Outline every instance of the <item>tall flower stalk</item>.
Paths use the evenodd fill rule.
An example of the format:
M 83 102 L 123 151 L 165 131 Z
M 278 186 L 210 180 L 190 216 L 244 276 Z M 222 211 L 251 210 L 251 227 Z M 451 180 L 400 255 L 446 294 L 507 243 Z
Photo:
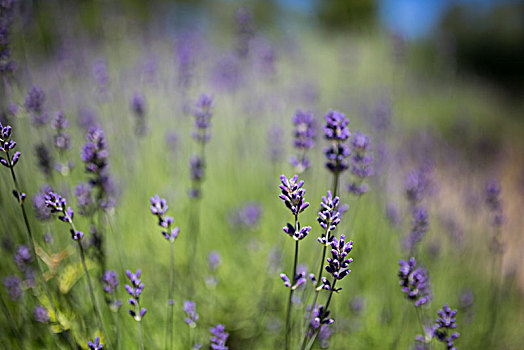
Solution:
M 170 276 L 168 288 L 167 311 L 166 322 L 165 345 L 165 349 L 172 349 L 173 345 L 173 307 L 174 303 L 173 299 L 174 281 L 174 244 L 179 232 L 179 227 L 173 227 L 174 220 L 172 217 L 165 215 L 168 209 L 166 200 L 156 195 L 150 198 L 150 212 L 158 218 L 158 224 L 161 228 L 163 237 L 170 243 Z
M 342 113 L 335 110 L 331 110 L 325 115 L 326 123 L 324 129 L 325 137 L 329 142 L 329 146 L 323 150 L 326 158 L 325 166 L 333 175 L 333 182 L 332 191 L 334 196 L 337 196 L 338 192 L 340 174 L 349 168 L 349 164 L 347 160 L 350 154 L 350 150 L 346 142 L 351 135 L 348 127 L 349 119 Z
M 14 150 L 16 146 L 16 142 L 11 138 L 12 132 L 11 126 L 7 125 L 2 125 L 0 121 L 0 152 L 3 152 L 3 156 L 0 156 L 0 163 L 6 167 L 9 168 L 13 182 L 14 187 L 13 194 L 17 200 L 23 217 L 31 250 L 31 253 L 35 258 L 38 267 L 39 275 L 47 297 L 55 315 L 57 324 L 61 331 L 65 331 L 59 320 L 58 308 L 55 303 L 55 301 L 51 294 L 45 278 L 41 264 L 37 257 L 34 237 L 29 222 L 27 213 L 24 204 L 24 199 L 26 198 L 26 194 L 20 190 L 20 187 L 16 176 L 15 167 L 21 157 L 21 153 L 17 150 L 12 156 L 11 154 Z M 72 341 L 66 333 L 66 337 L 72 348 Z
M 286 206 L 294 216 L 294 225 L 289 223 L 282 230 L 295 240 L 295 249 L 293 267 L 292 272 L 290 277 L 283 273 L 280 275 L 284 282 L 284 285 L 290 289 L 287 307 L 285 335 L 285 349 L 289 349 L 289 344 L 291 329 L 291 311 L 293 294 L 296 288 L 306 281 L 304 274 L 297 274 L 297 267 L 299 252 L 299 242 L 309 234 L 311 227 L 309 226 L 300 227 L 298 217 L 310 204 L 304 200 L 305 191 L 302 187 L 305 181 L 298 180 L 298 174 L 289 179 L 283 175 L 280 177 L 281 183 L 280 187 L 281 193 L 279 196 L 284 202 Z
M 109 347 L 112 348 L 109 338 L 109 334 L 105 329 L 102 315 L 99 309 L 91 277 L 86 263 L 85 250 L 82 244 L 82 240 L 84 236 L 83 232 L 77 230 L 73 220 L 74 216 L 74 212 L 72 208 L 68 206 L 65 198 L 54 192 L 49 192 L 45 197 L 46 206 L 50 209 L 53 214 L 58 214 L 58 219 L 61 221 L 70 225 L 71 238 L 76 242 L 79 250 L 83 269 L 86 276 L 89 293 L 98 323 L 100 326 L 105 336 L 106 341 L 110 344 Z
M 141 323 L 148 309 L 141 307 L 140 300 L 140 296 L 143 290 L 144 286 L 140 279 L 141 273 L 141 269 L 137 269 L 136 273 L 132 273 L 130 270 L 126 270 L 126 274 L 129 279 L 131 284 L 126 284 L 125 286 L 126 290 L 130 296 L 128 302 L 132 308 L 128 312 L 133 319 L 137 322 L 138 332 L 138 339 L 139 349 L 144 350 L 142 330 L 142 325 Z
M 296 149 L 298 153 L 297 156 L 292 156 L 290 162 L 296 172 L 300 174 L 307 170 L 310 166 L 310 162 L 307 156 L 307 151 L 314 147 L 316 134 L 315 129 L 315 121 L 311 112 L 305 112 L 298 110 L 293 117 L 293 123 L 295 127 L 293 133 L 293 145 Z
M 213 114 L 214 102 L 212 97 L 205 94 L 201 94 L 195 105 L 193 113 L 195 120 L 195 128 L 192 135 L 198 146 L 198 153 L 190 158 L 190 168 L 191 188 L 189 192 L 190 197 L 196 202 L 192 207 L 191 216 L 191 226 L 194 230 L 191 235 L 192 238 L 190 251 L 192 256 L 196 256 L 196 251 L 198 243 L 198 238 L 200 234 L 200 199 L 202 195 L 202 183 L 205 173 L 206 164 L 205 157 L 205 147 L 211 137 L 211 133 L 209 130 L 211 123 L 211 119 Z M 193 284 L 189 284 L 190 292 L 192 293 Z M 190 268 L 195 266 L 191 263 Z

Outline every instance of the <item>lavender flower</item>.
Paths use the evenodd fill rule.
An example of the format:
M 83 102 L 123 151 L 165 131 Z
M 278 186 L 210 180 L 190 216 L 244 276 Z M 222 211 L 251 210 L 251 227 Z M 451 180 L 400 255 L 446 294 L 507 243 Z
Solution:
M 211 251 L 208 255 L 207 260 L 208 264 L 208 268 L 211 272 L 215 272 L 222 263 L 222 261 L 220 253 L 216 251 Z
M 39 168 L 42 172 L 48 179 L 51 177 L 53 169 L 53 159 L 49 150 L 47 146 L 43 142 L 35 147 L 35 151 L 37 158 L 37 164 Z
M 345 235 L 341 235 L 340 240 L 334 237 L 331 243 L 331 251 L 332 257 L 327 259 L 328 265 L 325 267 L 326 271 L 332 275 L 334 279 L 338 280 L 342 279 L 350 273 L 349 265 L 353 260 L 352 258 L 346 259 L 347 256 L 351 251 L 353 247 L 353 241 L 345 242 Z
M 50 321 L 50 317 L 48 312 L 47 309 L 40 305 L 39 305 L 34 308 L 33 313 L 35 320 L 36 321 L 40 323 L 47 323 Z
M 501 227 L 505 220 L 503 210 L 502 202 L 500 198 L 501 190 L 501 186 L 496 180 L 492 180 L 486 184 L 485 191 L 485 197 L 486 203 L 493 216 L 492 223 L 494 227 Z
M 102 58 L 98 58 L 94 63 L 92 69 L 92 74 L 97 86 L 99 96 L 103 101 L 107 98 L 109 83 L 110 85 L 110 78 L 108 73 L 106 61 Z
M 346 159 L 350 154 L 350 149 L 345 143 L 351 135 L 348 127 L 349 121 L 344 114 L 337 111 L 330 110 L 325 116 L 326 121 L 326 125 L 324 129 L 325 137 L 331 144 L 324 151 L 327 161 L 325 164 L 330 171 L 336 175 L 346 170 L 349 166 L 349 165 Z
M 179 227 L 172 227 L 174 219 L 169 216 L 164 216 L 168 209 L 167 202 L 164 198 L 160 198 L 157 193 L 156 195 L 150 198 L 150 210 L 153 215 L 157 216 L 158 220 L 158 224 L 162 229 L 162 235 L 169 241 L 173 243 L 178 236 L 179 232 Z
M 431 289 L 427 270 L 421 267 L 417 267 L 415 258 L 411 257 L 408 261 L 403 260 L 399 260 L 399 264 L 400 266 L 398 275 L 400 279 L 400 284 L 402 292 L 406 293 L 406 298 L 411 301 L 413 301 L 415 306 L 418 307 L 423 306 L 431 300 Z
M 212 335 L 211 340 L 211 349 L 216 350 L 227 350 L 230 348 L 225 345 L 228 337 L 229 337 L 229 333 L 225 332 L 225 326 L 221 324 L 218 324 L 213 327 L 209 328 Z
M 3 282 L 6 289 L 11 300 L 16 301 L 18 301 L 21 297 L 23 295 L 23 291 L 21 286 L 22 282 L 20 278 L 16 276 L 12 275 L 14 276 L 8 276 L 4 278 Z
M 300 286 L 306 282 L 305 274 L 304 272 L 300 272 L 298 273 L 297 273 L 292 282 L 290 279 L 285 273 L 281 273 L 280 276 L 284 283 L 284 286 L 293 290 L 297 289 Z
M 259 223 L 262 212 L 261 206 L 257 203 L 253 202 L 251 203 L 247 203 L 237 209 L 235 213 L 230 216 L 230 221 L 232 226 L 239 227 L 247 229 L 252 229 L 256 227 Z
M 94 206 L 94 202 L 92 196 L 92 186 L 87 183 L 81 182 L 76 186 L 75 190 L 75 194 L 77 201 L 77 205 L 78 211 L 80 215 L 88 216 L 92 215 L 95 209 Z
M 203 177 L 204 171 L 204 164 L 202 159 L 199 154 L 191 157 L 189 162 L 190 164 L 190 176 L 192 183 L 192 187 L 189 192 L 190 198 L 199 198 L 201 195 L 200 183 Z
M 220 90 L 233 93 L 239 89 L 242 85 L 242 81 L 241 66 L 239 61 L 236 56 L 228 54 L 224 56 L 218 60 L 213 69 L 211 73 L 211 82 L 214 88 Z
M 327 196 L 322 196 L 321 208 L 318 213 L 317 220 L 321 227 L 326 231 L 318 238 L 318 242 L 326 246 L 331 244 L 330 232 L 335 230 L 337 225 L 340 223 L 340 213 L 338 210 L 339 200 L 338 196 L 333 197 L 332 193 L 328 189 Z
M 12 129 L 10 125 L 3 125 L 0 121 L 0 152 L 4 152 L 6 158 L 0 156 L 0 164 L 4 165 L 5 167 L 12 168 L 16 165 L 20 158 L 21 154 L 20 152 L 16 152 L 11 156 L 9 151 L 13 150 L 16 146 L 16 142 L 11 139 Z
M 106 270 L 103 275 L 102 277 L 103 289 L 106 293 L 113 295 L 117 289 L 119 283 L 118 278 L 118 276 L 116 272 L 111 270 Z
M 284 151 L 283 142 L 283 131 L 279 124 L 272 124 L 267 133 L 267 138 L 268 152 L 270 161 L 276 163 L 281 161 L 283 156 Z
M 335 321 L 329 317 L 330 311 L 326 309 L 323 305 L 318 305 L 318 307 L 315 307 L 311 313 L 311 318 L 309 322 L 309 327 L 307 337 L 311 337 L 314 333 L 318 331 L 320 327 L 330 325 Z M 308 307 L 311 308 L 311 306 Z
M 5 0 L 0 3 L 0 74 L 5 78 L 10 78 L 16 69 L 17 67 L 16 63 L 11 59 L 10 36 L 10 27 L 12 23 L 13 19 L 14 6 L 15 0 Z
M 204 144 L 208 142 L 211 136 L 210 132 L 208 130 L 210 126 L 211 116 L 212 118 L 214 104 L 213 97 L 205 94 L 201 94 L 195 105 L 195 110 L 194 108 L 193 115 L 195 118 L 195 129 L 192 135 L 195 140 L 200 143 Z
M 135 131 L 138 136 L 144 136 L 146 129 L 145 123 L 146 107 L 146 102 L 144 96 L 136 92 L 135 92 L 131 100 L 131 108 L 136 118 L 136 122 Z
M 406 248 L 411 252 L 413 252 L 417 244 L 421 242 L 428 230 L 429 222 L 429 216 L 427 210 L 423 207 L 414 207 L 412 214 L 412 226 L 411 231 L 404 243 Z
M 17 266 L 21 272 L 25 272 L 30 264 L 31 264 L 33 260 L 31 252 L 27 246 L 25 245 L 19 245 L 16 251 L 14 256 L 14 260 Z
M 302 187 L 305 181 L 298 180 L 298 175 L 294 175 L 293 177 L 288 179 L 283 175 L 281 175 L 280 178 L 282 184 L 278 186 L 281 190 L 281 194 L 279 196 L 284 202 L 286 206 L 291 212 L 295 217 L 300 213 L 304 211 L 310 204 L 304 200 L 305 191 Z
M 25 101 L 25 106 L 26 110 L 30 113 L 34 126 L 41 126 L 46 125 L 49 121 L 50 117 L 48 113 L 44 110 L 45 98 L 45 94 L 43 90 L 35 86 L 32 86 L 27 95 Z
M 348 185 L 348 191 L 353 194 L 359 196 L 367 192 L 368 190 L 368 186 L 362 182 L 368 177 L 372 175 L 373 171 L 372 166 L 371 168 L 372 157 L 369 153 L 370 143 L 369 137 L 359 131 L 357 131 L 353 136 L 350 143 L 352 152 L 350 169 L 355 179 Z
M 249 9 L 245 7 L 241 7 L 236 11 L 235 16 L 236 27 L 237 43 L 237 53 L 239 57 L 244 58 L 248 56 L 249 52 L 249 41 L 253 38 L 254 34 L 253 21 L 253 15 Z
M 133 308 L 127 311 L 132 316 L 135 321 L 140 322 L 143 318 L 147 311 L 147 308 L 140 308 L 140 296 L 143 290 L 144 286 L 140 279 L 141 274 L 141 270 L 137 269 L 136 273 L 132 273 L 130 270 L 126 270 L 127 276 L 132 284 L 125 284 L 125 288 L 128 293 L 131 296 L 128 300 L 128 302 Z
M 438 316 L 436 320 L 434 335 L 438 341 L 442 342 L 446 345 L 448 350 L 455 350 L 454 341 L 461 335 L 456 332 L 451 333 L 456 327 L 456 321 L 455 317 L 458 310 L 452 310 L 446 303 L 438 312 Z
M 103 345 L 104 344 L 100 343 L 100 338 L 97 336 L 95 339 L 94 343 L 90 341 L 88 341 L 88 348 L 91 350 L 99 350 L 103 349 Z
M 420 202 L 431 190 L 431 184 L 426 169 L 422 168 L 421 169 L 413 170 L 409 172 L 406 178 L 405 182 L 405 186 L 406 196 L 411 206 L 413 207 L 417 206 Z
M 52 123 L 52 127 L 56 130 L 56 134 L 54 136 L 54 144 L 57 149 L 61 151 L 65 151 L 71 147 L 71 138 L 69 134 L 64 131 L 69 127 L 69 123 L 65 116 L 65 114 L 61 111 L 56 114 L 56 115 Z
M 183 306 L 183 310 L 186 314 L 188 316 L 184 318 L 185 323 L 187 324 L 192 328 L 196 327 L 196 324 L 199 319 L 199 316 L 196 311 L 196 306 L 195 302 L 187 300 L 185 300 Z
M 293 134 L 294 138 L 293 144 L 299 153 L 298 157 L 293 156 L 291 159 L 291 164 L 299 174 L 308 169 L 310 165 L 309 159 L 307 157 L 306 152 L 311 149 L 314 145 L 316 133 L 315 130 L 315 122 L 312 113 L 308 111 L 305 112 L 298 110 L 293 117 L 293 123 L 295 127 Z

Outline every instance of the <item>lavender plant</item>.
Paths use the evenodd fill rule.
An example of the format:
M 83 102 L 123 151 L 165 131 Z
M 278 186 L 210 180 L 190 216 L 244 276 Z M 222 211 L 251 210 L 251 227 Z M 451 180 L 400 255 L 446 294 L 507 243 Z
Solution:
M 196 311 L 196 306 L 195 301 L 185 300 L 183 306 L 183 310 L 187 316 L 184 318 L 184 322 L 189 326 L 188 332 L 188 336 L 189 346 L 193 348 L 199 348 L 198 343 L 195 342 L 194 335 L 194 330 L 196 327 L 199 319 L 199 315 Z
M 99 308 L 94 290 L 94 288 L 88 268 L 86 263 L 85 250 L 82 244 L 84 233 L 78 230 L 73 220 L 74 216 L 74 212 L 72 208 L 67 205 L 66 199 L 55 192 L 49 192 L 45 197 L 45 202 L 47 206 L 53 214 L 57 214 L 57 219 L 69 225 L 70 229 L 71 237 L 77 244 L 80 254 L 82 266 L 86 277 L 90 297 L 97 321 L 105 336 L 106 341 L 109 341 L 109 334 L 105 329 L 102 315 Z
M 146 307 L 141 307 L 140 302 L 140 296 L 144 288 L 144 284 L 142 283 L 140 278 L 141 274 L 141 269 L 137 269 L 135 273 L 133 273 L 129 270 L 126 270 L 126 274 L 130 281 L 130 284 L 125 284 L 125 288 L 130 296 L 128 300 L 129 306 L 130 304 L 132 308 L 127 311 L 133 319 L 137 322 L 138 330 L 138 339 L 139 349 L 143 350 L 144 348 L 142 330 L 142 321 L 147 311 Z
M 211 340 L 211 349 L 216 350 L 228 350 L 229 348 L 226 344 L 227 339 L 229 336 L 229 332 L 228 334 L 225 330 L 225 326 L 221 324 L 214 325 L 216 326 L 210 328 L 210 331 L 212 335 Z
M 0 3 L 0 74 L 4 82 L 12 78 L 13 74 L 17 68 L 16 62 L 12 59 L 11 52 L 11 39 L 10 41 L 11 28 L 13 21 L 16 0 L 5 0 Z
M 279 196 L 284 202 L 286 206 L 291 212 L 294 217 L 294 225 L 289 223 L 282 229 L 285 233 L 295 240 L 295 250 L 293 267 L 290 279 L 284 272 L 280 275 L 283 280 L 286 287 L 290 289 L 287 308 L 285 336 L 285 348 L 289 350 L 289 341 L 291 329 L 291 309 L 293 293 L 298 286 L 305 282 L 305 277 L 301 274 L 297 274 L 297 266 L 299 251 L 299 242 L 309 234 L 311 227 L 307 226 L 301 227 L 298 218 L 299 214 L 303 212 L 310 204 L 304 200 L 305 189 L 303 189 L 304 181 L 298 179 L 298 174 L 289 179 L 283 175 L 280 176 L 281 184 L 279 186 L 282 192 Z
M 174 243 L 180 231 L 179 227 L 173 227 L 173 223 L 174 219 L 171 217 L 166 215 L 168 208 L 166 200 L 159 197 L 157 193 L 155 196 L 150 198 L 150 212 L 158 218 L 158 224 L 161 228 L 163 237 L 170 242 L 170 276 L 168 288 L 167 309 L 166 324 L 165 345 L 167 349 L 172 349 L 173 345 L 173 307 L 174 303 L 173 299 L 174 281 Z
M 351 159 L 350 170 L 353 177 L 347 188 L 349 192 L 359 197 L 369 191 L 368 185 L 364 183 L 365 179 L 373 174 L 372 161 L 373 159 L 370 153 L 370 147 L 371 141 L 369 137 L 358 130 L 352 136 L 350 144 L 351 146 Z
M 88 349 L 93 350 L 99 350 L 103 349 L 103 345 L 100 341 L 100 339 L 97 335 L 94 342 L 88 341 L 87 346 L 88 344 Z
M 314 145 L 316 135 L 314 118 L 312 113 L 308 111 L 305 112 L 298 110 L 293 117 L 294 130 L 293 133 L 294 140 L 293 141 L 293 145 L 296 149 L 298 153 L 298 156 L 292 156 L 290 162 L 296 172 L 300 174 L 307 170 L 310 166 L 310 162 L 307 156 L 307 151 L 311 149 Z
M 339 177 L 341 173 L 348 169 L 349 165 L 347 159 L 350 155 L 350 150 L 348 146 L 345 142 L 350 138 L 351 134 L 348 127 L 349 121 L 344 114 L 335 110 L 331 110 L 325 115 L 326 123 L 324 130 L 325 137 L 329 142 L 329 146 L 323 150 L 327 160 L 325 164 L 326 168 L 333 174 L 333 182 L 332 191 L 335 197 L 338 193 Z

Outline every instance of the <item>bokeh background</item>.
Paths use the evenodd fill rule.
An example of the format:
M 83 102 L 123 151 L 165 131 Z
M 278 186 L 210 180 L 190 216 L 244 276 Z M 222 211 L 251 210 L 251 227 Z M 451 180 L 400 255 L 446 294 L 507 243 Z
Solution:
M 354 240 L 352 272 L 341 284 L 342 291 L 334 297 L 332 335 L 324 342 L 317 342 L 314 348 L 349 349 L 413 349 L 415 335 L 421 333 L 416 311 L 399 289 L 397 260 L 409 258 L 404 243 L 413 225 L 405 190 L 411 174 L 423 174 L 426 182 L 423 203 L 429 211 L 429 230 L 418 247 L 417 260 L 429 270 L 434 298 L 423 314 L 430 320 L 445 302 L 457 310 L 458 349 L 524 349 L 523 246 L 524 162 L 524 3 L 520 1 L 458 0 L 383 0 L 137 1 L 15 1 L 9 47 L 17 69 L 3 76 L 1 121 L 11 123 L 22 158 L 16 168 L 26 200 L 39 256 L 59 305 L 63 324 L 81 348 L 101 332 L 95 327 L 77 251 L 64 224 L 38 216 L 38 195 L 46 184 L 55 188 L 76 209 L 75 187 L 88 179 L 80 156 L 87 130 L 95 124 L 103 128 L 107 142 L 114 204 L 95 219 L 77 214 L 74 219 L 84 233 L 92 275 L 99 276 L 92 230 L 104 232 L 108 268 L 117 272 L 121 282 L 115 296 L 125 302 L 116 314 L 105 305 L 101 282 L 95 278 L 99 302 L 111 332 L 118 333 L 120 349 L 138 347 L 134 320 L 126 314 L 125 270 L 141 268 L 144 288 L 142 303 L 149 310 L 143 321 L 145 349 L 163 349 L 170 249 L 149 210 L 149 197 L 156 193 L 167 199 L 180 235 L 175 244 L 175 348 L 190 348 L 193 339 L 209 347 L 209 326 L 222 322 L 230 334 L 227 344 L 232 349 L 282 348 L 287 294 L 278 274 L 291 270 L 294 243 L 280 229 L 292 218 L 278 196 L 279 174 L 292 176 L 296 171 L 288 160 L 298 152 L 293 148 L 293 115 L 297 109 L 311 110 L 315 118 L 316 145 L 307 152 L 312 166 L 301 174 L 310 206 L 300 219 L 314 229 L 301 244 L 300 269 L 316 273 L 320 257 L 316 217 L 321 197 L 331 188 L 332 179 L 324 164 L 323 114 L 334 108 L 349 116 L 351 132 L 361 131 L 371 137 L 374 174 L 367 181 L 369 192 L 357 198 L 346 190 L 350 175 L 341 176 L 340 200 L 348 206 L 338 230 Z M 40 304 L 50 310 L 49 304 L 13 258 L 21 245 L 27 244 L 24 224 L 13 196 L 9 169 L 2 169 L 0 176 L 0 232 L 3 256 L 0 277 L 19 276 L 22 282 L 17 299 L 7 287 L 0 290 L 3 301 L 0 338 L 6 348 L 17 348 L 17 330 L 25 348 L 69 348 L 55 325 L 36 321 L 33 309 Z M 202 191 L 198 205 L 188 194 L 191 187 L 189 159 L 199 148 L 192 138 L 194 103 L 202 92 L 213 95 L 215 102 Z M 70 148 L 64 152 L 54 149 L 51 122 L 38 123 L 24 105 L 32 85 L 45 91 L 44 109 L 51 117 L 61 110 L 69 120 Z M 504 223 L 495 226 L 487 201 L 486 183 L 500 182 Z M 200 318 L 192 334 L 184 321 L 183 300 L 195 300 Z M 312 286 L 307 286 L 296 293 L 294 321 L 301 325 Z M 131 102 L 137 93 L 146 101 L 143 120 L 138 118 Z M 190 249 L 195 234 L 199 237 L 196 253 Z M 504 243 L 500 252 L 493 242 L 495 236 Z

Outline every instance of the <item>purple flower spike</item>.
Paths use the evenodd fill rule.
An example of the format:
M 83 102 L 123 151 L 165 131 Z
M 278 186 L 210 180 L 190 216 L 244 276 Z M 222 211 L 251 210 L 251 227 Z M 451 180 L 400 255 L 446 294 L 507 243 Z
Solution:
M 281 188 L 281 193 L 279 196 L 284 202 L 286 206 L 292 213 L 295 216 L 304 211 L 310 204 L 304 200 L 305 191 L 302 187 L 305 181 L 298 180 L 298 174 L 289 179 L 282 174 L 280 178 L 282 184 L 278 186 Z
M 328 264 L 325 268 L 327 272 L 331 274 L 335 279 L 340 280 L 342 279 L 350 273 L 349 265 L 353 260 L 352 258 L 346 259 L 347 256 L 351 251 L 353 247 L 353 241 L 345 242 L 345 235 L 341 235 L 340 240 L 334 237 L 331 243 L 331 251 L 332 257 L 327 259 Z
M 205 94 L 201 94 L 199 98 L 195 104 L 195 108 L 193 112 L 193 116 L 195 117 L 195 129 L 193 133 L 193 138 L 197 141 L 204 144 L 208 142 L 211 136 L 211 135 L 208 131 L 213 113 L 214 104 L 213 97 Z
M 367 192 L 368 190 L 368 186 L 362 183 L 365 179 L 373 174 L 373 169 L 371 165 L 373 158 L 369 153 L 370 143 L 371 143 L 369 137 L 359 131 L 357 131 L 353 136 L 351 140 L 351 148 L 352 152 L 350 168 L 354 178 L 352 182 L 348 185 L 348 191 L 353 194 L 359 196 Z
M 327 159 L 325 165 L 333 174 L 338 174 L 347 169 L 349 165 L 346 159 L 350 154 L 350 150 L 347 144 L 345 143 L 351 135 L 348 127 L 349 121 L 344 114 L 337 111 L 330 110 L 325 116 L 326 121 L 326 125 L 324 129 L 325 137 L 330 143 L 328 147 L 323 151 Z
M 13 150 L 16 146 L 16 142 L 11 139 L 12 129 L 10 125 L 3 125 L 0 121 L 0 152 L 5 152 L 5 158 L 0 155 L 0 164 L 4 165 L 5 167 L 12 168 L 15 166 L 20 158 L 21 154 L 20 152 L 16 152 L 11 156 L 9 151 Z
M 35 320 L 36 321 L 40 323 L 47 323 L 50 321 L 50 317 L 48 312 L 47 309 L 40 305 L 39 305 L 35 307 L 33 312 Z
M 457 310 L 452 310 L 447 304 L 442 307 L 438 312 L 438 316 L 436 320 L 434 335 L 438 340 L 446 345 L 448 350 L 452 350 L 456 349 L 454 345 L 455 340 L 461 335 L 456 332 L 451 333 L 451 329 L 452 330 L 456 328 L 456 321 L 455 317 L 457 313 Z
M 196 311 L 196 306 L 195 302 L 187 300 L 185 300 L 183 306 L 183 311 L 186 313 L 187 317 L 183 319 L 189 326 L 193 328 L 196 327 L 196 324 L 199 319 L 199 316 Z
M 225 345 L 228 337 L 229 337 L 229 333 L 225 332 L 225 326 L 221 324 L 218 324 L 213 327 L 209 328 L 212 335 L 211 340 L 211 349 L 216 350 L 228 350 L 229 348 Z
M 103 349 L 103 345 L 104 344 L 100 343 L 100 338 L 97 336 L 95 339 L 94 343 L 90 341 L 88 341 L 88 348 L 91 350 L 99 350 Z
M 315 124 L 313 116 L 311 112 L 305 112 L 298 110 L 293 117 L 293 123 L 295 127 L 293 134 L 294 138 L 293 145 L 297 150 L 300 156 L 291 158 L 291 165 L 295 168 L 298 173 L 302 173 L 310 167 L 310 163 L 307 157 L 306 152 L 314 146 L 316 133 L 315 128 Z
M 415 258 L 411 257 L 408 261 L 400 260 L 399 263 L 400 266 L 398 275 L 400 279 L 400 283 L 402 292 L 406 293 L 406 298 L 411 301 L 413 301 L 415 306 L 418 307 L 423 306 L 431 300 L 431 288 L 429 280 L 429 276 L 427 270 L 421 267 L 417 267 Z
M 158 217 L 158 224 L 162 229 L 161 233 L 167 241 L 174 242 L 177 237 L 178 237 L 180 229 L 172 226 L 174 221 L 172 217 L 164 215 L 168 209 L 167 201 L 157 195 L 150 197 L 150 209 L 152 214 Z
M 141 270 L 137 269 L 136 273 L 132 273 L 130 270 L 126 270 L 126 274 L 132 284 L 126 284 L 125 287 L 126 290 L 131 297 L 129 298 L 128 303 L 134 308 L 127 311 L 133 317 L 135 321 L 140 322 L 145 314 L 147 310 L 144 308 L 140 308 L 140 296 L 144 288 L 144 284 L 140 280 Z
M 293 290 L 297 289 L 300 286 L 306 282 L 306 273 L 304 272 L 299 272 L 295 277 L 292 284 L 290 279 L 285 273 L 281 273 L 280 276 L 284 283 L 285 287 L 290 288 Z

